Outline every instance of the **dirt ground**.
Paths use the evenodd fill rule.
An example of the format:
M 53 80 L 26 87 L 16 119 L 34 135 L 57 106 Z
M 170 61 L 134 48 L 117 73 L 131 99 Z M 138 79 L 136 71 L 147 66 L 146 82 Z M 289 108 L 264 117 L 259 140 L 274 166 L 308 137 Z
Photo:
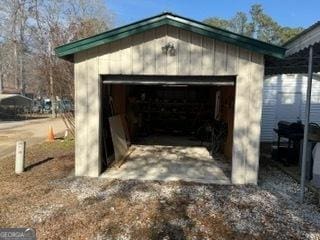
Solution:
M 259 186 L 233 186 L 211 185 L 177 182 L 141 181 L 133 180 L 125 181 L 76 177 L 73 176 L 74 158 L 73 141 L 57 142 L 51 144 L 46 143 L 29 148 L 27 154 L 27 161 L 28 171 L 18 176 L 14 174 L 14 163 L 12 157 L 5 158 L 0 163 L 0 227 L 32 227 L 36 229 L 38 239 L 174 239 L 320 239 L 320 211 L 313 193 L 307 192 L 307 202 L 301 206 L 298 202 L 299 186 L 291 178 L 279 171 L 262 163 Z

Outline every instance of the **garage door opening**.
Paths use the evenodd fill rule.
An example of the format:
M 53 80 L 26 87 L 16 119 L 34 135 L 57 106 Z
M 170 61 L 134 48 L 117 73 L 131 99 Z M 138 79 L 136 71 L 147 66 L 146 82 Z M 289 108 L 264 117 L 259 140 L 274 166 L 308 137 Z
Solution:
M 112 82 L 108 79 L 104 81 L 101 91 L 102 101 L 102 143 L 103 147 L 102 160 L 102 177 L 126 179 L 157 180 L 182 180 L 199 182 L 230 183 L 232 163 L 231 159 L 232 147 L 235 91 L 233 78 L 219 78 L 219 82 L 209 81 L 204 78 L 200 80 L 195 78 L 172 80 L 166 76 L 159 79 L 148 78 L 138 80 L 133 77 L 121 82 Z M 115 141 L 112 137 L 112 127 L 108 119 L 113 116 L 119 116 L 123 128 L 126 141 L 130 147 L 124 161 L 115 161 Z

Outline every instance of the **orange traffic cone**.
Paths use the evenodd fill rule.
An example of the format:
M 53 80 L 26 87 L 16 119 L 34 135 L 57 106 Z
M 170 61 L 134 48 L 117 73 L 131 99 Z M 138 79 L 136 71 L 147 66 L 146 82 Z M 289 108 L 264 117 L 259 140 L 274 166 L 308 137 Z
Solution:
M 52 142 L 56 139 L 55 138 L 52 126 L 50 124 L 49 128 L 47 141 Z

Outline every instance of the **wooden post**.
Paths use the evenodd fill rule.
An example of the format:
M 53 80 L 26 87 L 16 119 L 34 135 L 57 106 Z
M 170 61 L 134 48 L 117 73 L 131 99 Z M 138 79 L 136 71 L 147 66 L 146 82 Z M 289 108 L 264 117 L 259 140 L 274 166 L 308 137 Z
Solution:
M 16 153 L 15 166 L 15 170 L 16 174 L 20 174 L 20 173 L 24 172 L 25 160 L 25 150 L 26 142 L 24 141 L 17 141 L 16 144 Z

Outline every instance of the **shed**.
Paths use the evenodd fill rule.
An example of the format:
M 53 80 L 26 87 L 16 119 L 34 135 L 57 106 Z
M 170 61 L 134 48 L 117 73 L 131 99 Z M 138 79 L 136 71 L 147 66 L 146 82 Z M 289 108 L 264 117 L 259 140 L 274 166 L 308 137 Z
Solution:
M 282 59 L 285 52 L 283 48 L 214 27 L 170 13 L 165 13 L 146 19 L 81 40 L 63 45 L 55 49 L 57 56 L 75 63 L 75 116 L 76 132 L 75 175 L 98 177 L 104 169 L 103 158 L 111 151 L 105 143 L 106 139 L 110 141 L 107 119 L 112 112 L 126 116 L 130 135 L 138 134 L 140 138 L 154 132 L 194 136 L 196 132 L 212 120 L 224 121 L 227 125 L 227 133 L 222 151 L 232 166 L 231 182 L 235 184 L 256 184 L 258 177 L 261 111 L 262 107 L 262 91 L 264 75 L 264 55 Z M 112 105 L 109 104 L 112 95 Z
M 0 94 L 0 106 L 4 106 L 2 107 L 9 106 L 25 106 L 30 107 L 32 103 L 32 99 L 19 94 Z

